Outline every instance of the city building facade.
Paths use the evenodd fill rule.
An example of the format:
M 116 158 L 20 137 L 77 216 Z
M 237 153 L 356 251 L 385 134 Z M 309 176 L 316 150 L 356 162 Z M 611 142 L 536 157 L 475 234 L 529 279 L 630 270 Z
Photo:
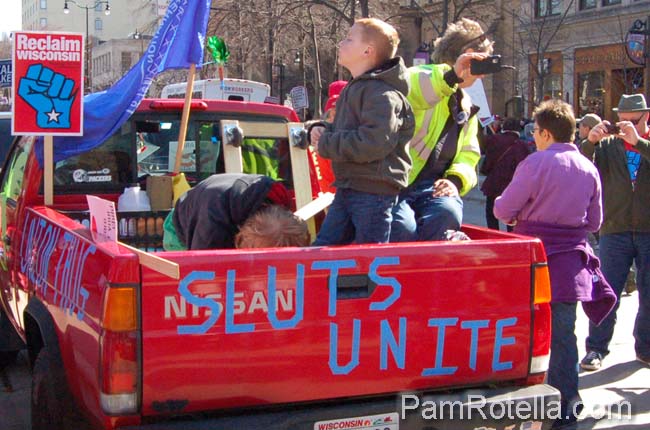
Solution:
M 616 118 L 611 109 L 617 105 L 622 93 L 648 93 L 650 86 L 644 76 L 644 49 L 647 56 L 648 47 L 644 47 L 645 37 L 630 31 L 636 22 L 645 24 L 646 32 L 650 13 L 650 0 L 530 0 L 521 3 L 520 15 L 530 19 L 518 21 L 516 31 L 521 40 L 528 40 L 528 53 L 519 57 L 519 69 L 524 72 L 524 90 L 526 110 L 529 115 L 536 103 L 547 98 L 560 98 L 573 105 L 577 117 L 592 112 L 610 120 Z M 535 50 L 534 41 L 543 49 Z M 530 38 L 532 32 L 536 37 Z
M 86 92 L 93 92 L 111 84 L 121 77 L 126 63 L 133 64 L 132 57 L 147 48 L 143 44 L 143 40 L 151 36 L 156 30 L 160 16 L 164 15 L 169 0 L 22 0 L 22 31 L 60 31 L 81 33 L 87 38 L 86 59 L 86 82 Z M 124 50 L 123 54 L 114 51 L 116 47 Z M 107 47 L 101 46 L 110 40 Z

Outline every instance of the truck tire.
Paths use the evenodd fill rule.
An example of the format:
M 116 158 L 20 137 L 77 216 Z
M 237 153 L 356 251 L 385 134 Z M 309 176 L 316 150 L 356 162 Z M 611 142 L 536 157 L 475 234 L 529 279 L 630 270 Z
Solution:
M 39 352 L 34 364 L 32 378 L 31 409 L 31 430 L 64 430 L 63 423 L 63 414 L 65 406 L 62 402 L 64 398 L 63 385 L 60 370 L 53 367 L 53 357 L 48 349 L 45 345 Z

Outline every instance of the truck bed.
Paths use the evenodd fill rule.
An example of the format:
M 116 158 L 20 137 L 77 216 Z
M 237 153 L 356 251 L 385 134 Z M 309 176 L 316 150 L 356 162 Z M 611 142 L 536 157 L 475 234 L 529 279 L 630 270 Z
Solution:
M 489 385 L 525 379 L 529 370 L 532 294 L 530 281 L 536 242 L 503 233 L 501 240 L 474 240 L 470 242 L 419 243 L 295 249 L 164 252 L 158 254 L 181 265 L 180 283 L 143 267 L 141 292 L 143 387 L 143 415 L 155 415 L 167 410 L 162 405 L 181 405 L 179 412 L 280 404 L 448 387 Z M 488 234 L 481 229 L 467 230 L 476 237 Z M 513 279 L 527 280 L 520 288 L 512 284 Z

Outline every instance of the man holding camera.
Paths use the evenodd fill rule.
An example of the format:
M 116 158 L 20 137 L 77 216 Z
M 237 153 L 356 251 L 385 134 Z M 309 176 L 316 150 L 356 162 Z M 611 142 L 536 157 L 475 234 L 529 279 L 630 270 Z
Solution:
M 447 230 L 461 230 L 463 203 L 461 198 L 477 184 L 476 165 L 480 157 L 478 137 L 478 107 L 473 106 L 470 97 L 463 89 L 472 85 L 482 75 L 472 73 L 472 60 L 485 60 L 492 53 L 493 45 L 478 22 L 464 18 L 449 25 L 442 37 L 437 39 L 432 57 L 433 64 L 415 66 L 408 69 L 410 88 L 407 98 L 413 109 L 415 120 L 415 130 L 409 150 L 413 165 L 409 175 L 409 186 L 400 193 L 398 202 L 393 211 L 390 242 L 441 240 L 448 239 Z
M 642 93 L 621 96 L 618 108 L 612 109 L 617 113 L 619 121 L 614 124 L 604 120 L 592 128 L 587 137 L 588 144 L 581 145 L 583 154 L 593 160 L 599 171 L 603 188 L 604 220 L 600 232 L 600 256 L 603 274 L 620 299 L 633 260 L 637 267 L 637 288 L 639 292 L 639 306 L 634 329 L 636 360 L 650 366 L 650 130 L 648 123 L 650 110 Z M 586 345 L 587 353 L 579 365 L 586 370 L 599 370 L 602 360 L 608 353 L 608 347 L 613 335 L 618 304 L 598 327 L 590 323 Z

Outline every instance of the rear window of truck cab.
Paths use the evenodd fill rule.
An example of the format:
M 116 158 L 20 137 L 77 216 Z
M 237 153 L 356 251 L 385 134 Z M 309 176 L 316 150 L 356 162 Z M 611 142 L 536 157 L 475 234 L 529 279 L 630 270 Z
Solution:
M 121 193 L 125 187 L 138 182 L 142 182 L 150 175 L 164 175 L 174 171 L 180 126 L 180 114 L 151 114 L 136 114 L 105 142 L 92 150 L 56 163 L 54 171 L 54 185 L 56 194 L 97 193 Z M 184 173 L 191 186 L 213 174 L 225 172 L 221 147 L 222 143 L 220 121 L 214 119 L 215 114 L 191 115 L 179 170 Z M 244 172 L 264 174 L 275 179 L 284 179 L 291 188 L 291 171 L 288 141 L 284 139 L 269 138 L 264 136 L 245 136 L 241 146 Z M 245 121 L 255 120 L 248 116 Z M 268 117 L 259 119 L 268 122 Z

